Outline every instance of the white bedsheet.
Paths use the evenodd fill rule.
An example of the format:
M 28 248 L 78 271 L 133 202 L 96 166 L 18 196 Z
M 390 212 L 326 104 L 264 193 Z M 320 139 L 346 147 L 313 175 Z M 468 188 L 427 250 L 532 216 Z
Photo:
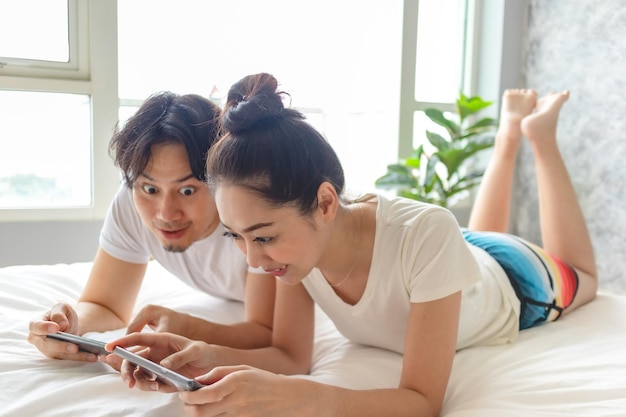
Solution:
M 457 353 L 442 415 L 447 417 L 568 416 L 626 416 L 626 297 L 602 293 L 595 301 L 557 322 L 522 332 L 518 341 L 510 345 L 467 349 Z M 57 301 L 72 302 L 78 297 L 91 265 L 86 263 L 0 268 L 0 417 L 58 416 L 183 416 L 181 403 L 175 394 L 151 393 L 128 389 L 116 373 L 102 363 L 88 364 L 47 359 L 26 341 L 28 321 L 39 316 Z M 349 343 L 337 333 L 327 317 L 318 312 L 314 368 L 309 379 L 360 389 L 397 386 L 402 358 L 395 353 Z M 220 300 L 193 291 L 173 278 L 157 264 L 150 264 L 137 308 L 147 303 L 157 303 L 202 317 L 223 322 L 237 322 L 244 316 L 241 303 Z M 102 340 L 110 340 L 124 331 L 89 335 Z

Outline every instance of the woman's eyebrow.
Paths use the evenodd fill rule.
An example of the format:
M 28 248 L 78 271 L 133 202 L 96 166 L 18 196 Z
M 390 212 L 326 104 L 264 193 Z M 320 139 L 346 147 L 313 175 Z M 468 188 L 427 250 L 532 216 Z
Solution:
M 250 226 L 246 228 L 241 232 L 245 233 L 248 233 L 264 227 L 272 226 L 275 222 L 270 222 L 266 223 L 258 223 Z M 231 230 L 233 229 L 224 223 L 221 224 L 227 229 Z

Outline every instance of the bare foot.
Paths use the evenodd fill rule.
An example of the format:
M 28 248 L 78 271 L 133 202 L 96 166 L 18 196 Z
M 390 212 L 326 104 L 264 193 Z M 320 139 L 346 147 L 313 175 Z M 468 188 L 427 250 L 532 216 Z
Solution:
M 530 114 L 535 106 L 537 101 L 537 95 L 534 90 L 526 89 L 508 89 L 503 93 L 499 128 L 497 134 L 506 140 L 512 140 L 519 141 L 522 133 L 521 128 L 521 123 L 522 119 Z
M 550 139 L 556 140 L 557 123 L 561 107 L 569 99 L 569 90 L 564 90 L 566 91 L 549 93 L 538 100 L 535 112 L 522 120 L 521 125 L 522 132 L 531 142 L 544 141 Z

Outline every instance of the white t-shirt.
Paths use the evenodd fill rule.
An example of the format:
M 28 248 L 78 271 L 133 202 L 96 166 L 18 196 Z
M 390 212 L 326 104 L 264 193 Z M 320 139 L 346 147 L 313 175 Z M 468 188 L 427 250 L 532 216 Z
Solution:
M 514 340 L 518 334 L 519 318 L 519 303 L 504 271 L 486 252 L 469 244 L 464 240 L 455 217 L 445 208 L 401 198 L 388 199 L 379 195 L 376 219 L 376 232 L 371 266 L 367 284 L 361 299 L 354 306 L 346 303 L 338 297 L 317 268 L 302 282 L 314 300 L 333 321 L 343 335 L 354 342 L 403 353 L 407 323 L 411 304 L 435 300 L 463 290 L 457 349 L 475 345 L 498 344 Z
M 156 237 L 143 223 L 134 205 L 131 189 L 122 185 L 110 206 L 101 232 L 99 241 L 101 248 L 111 255 L 126 262 L 137 263 L 147 263 L 151 257 L 186 284 L 205 293 L 222 298 L 242 301 L 244 297 L 245 276 L 247 271 L 262 273 L 258 270 L 248 268 L 245 255 L 239 250 L 235 244 L 223 236 L 225 230 L 220 223 L 211 235 L 192 244 L 185 252 L 175 253 L 166 251 Z

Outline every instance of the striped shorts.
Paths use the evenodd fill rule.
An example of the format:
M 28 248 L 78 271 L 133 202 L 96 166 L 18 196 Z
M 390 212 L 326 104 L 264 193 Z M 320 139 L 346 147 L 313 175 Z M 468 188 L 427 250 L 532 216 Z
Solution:
M 521 304 L 520 317 L 520 330 L 546 322 L 558 319 L 564 309 L 570 305 L 576 294 L 578 287 L 578 277 L 576 271 L 569 265 L 544 250 L 538 246 L 513 235 L 505 233 L 474 231 L 463 229 L 463 236 L 467 242 L 484 250 L 497 261 L 506 273 Z

